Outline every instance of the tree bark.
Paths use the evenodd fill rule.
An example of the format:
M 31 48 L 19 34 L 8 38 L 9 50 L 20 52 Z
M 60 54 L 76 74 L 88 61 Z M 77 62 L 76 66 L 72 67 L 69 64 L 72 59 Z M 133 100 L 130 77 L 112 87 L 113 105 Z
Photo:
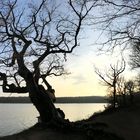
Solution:
M 27 87 L 29 92 L 29 96 L 31 101 L 38 111 L 40 115 L 41 121 L 46 123 L 47 122 L 53 121 L 53 120 L 57 119 L 57 111 L 53 103 L 51 98 L 50 97 L 46 92 L 46 91 L 43 86 L 36 84 L 36 83 L 32 75 L 30 75 L 28 79 L 26 81 Z

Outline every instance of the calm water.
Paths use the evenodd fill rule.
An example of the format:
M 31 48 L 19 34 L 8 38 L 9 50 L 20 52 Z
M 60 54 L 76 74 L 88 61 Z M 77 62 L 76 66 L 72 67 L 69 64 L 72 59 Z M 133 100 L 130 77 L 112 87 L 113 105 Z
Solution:
M 38 112 L 36 110 L 33 106 L 32 104 L 0 104 L 0 136 L 8 135 L 16 133 L 28 128 L 36 123 L 37 121 Z M 92 114 L 95 112 L 104 110 L 104 105 L 106 104 L 101 104 L 97 103 L 99 104 L 57 104 L 54 106 L 61 108 L 65 113 L 67 119 L 68 117 L 70 121 L 74 121 L 82 119 L 87 118 Z

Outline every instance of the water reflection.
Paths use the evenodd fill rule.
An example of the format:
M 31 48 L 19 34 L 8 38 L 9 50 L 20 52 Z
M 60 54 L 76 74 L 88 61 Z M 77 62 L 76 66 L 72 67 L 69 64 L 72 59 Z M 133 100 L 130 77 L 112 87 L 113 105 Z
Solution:
M 107 104 L 103 103 L 89 104 L 85 103 L 87 104 L 56 104 L 56 107 L 60 107 L 65 113 L 66 119 L 70 119 L 68 120 L 73 121 L 84 119 L 86 119 L 87 118 L 95 112 L 102 111 L 104 110 L 104 105 L 105 105 Z
M 33 106 L 32 104 L 0 104 L 0 136 L 8 135 L 19 132 L 23 130 L 28 128 L 36 123 L 37 121 L 38 112 L 36 110 Z M 102 111 L 104 109 L 104 105 L 106 104 L 57 104 L 54 106 L 61 108 L 65 113 L 66 119 L 67 117 L 70 121 L 74 121 L 86 118 L 95 112 L 100 111 L 98 110 Z
M 38 113 L 34 107 L 30 104 L 0 104 L 0 136 L 14 134 L 12 133 L 16 133 L 28 128 L 33 125 L 37 122 L 36 115 L 37 117 Z

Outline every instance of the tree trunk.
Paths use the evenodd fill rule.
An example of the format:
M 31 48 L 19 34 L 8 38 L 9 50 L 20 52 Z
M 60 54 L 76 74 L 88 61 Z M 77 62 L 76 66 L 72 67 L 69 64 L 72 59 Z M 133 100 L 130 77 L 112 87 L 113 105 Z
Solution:
M 126 103 L 126 95 L 125 94 L 121 95 L 123 96 L 123 104 L 125 107 Z
M 43 86 L 36 84 L 35 81 L 32 76 L 26 80 L 27 87 L 29 92 L 29 96 L 31 101 L 34 105 L 38 111 L 40 115 L 41 121 L 47 123 L 45 122 L 49 122 L 53 120 L 57 119 L 57 111 L 51 99 L 47 93 L 46 93 L 44 88 L 43 87 Z
M 116 106 L 116 85 L 114 86 L 113 97 L 113 108 L 117 107 Z
M 132 91 L 130 89 L 129 93 L 130 91 L 130 103 L 133 104 L 134 96 Z
M 58 114 L 56 109 L 51 99 L 47 93 L 46 93 L 44 88 L 37 83 L 39 82 L 36 82 L 36 77 L 34 77 L 32 72 L 30 72 L 24 64 L 24 62 L 23 57 L 20 56 L 23 56 L 19 54 L 19 56 L 17 58 L 17 63 L 18 61 L 19 68 L 18 72 L 21 77 L 23 77 L 26 82 L 26 86 L 29 93 L 29 96 L 31 101 L 38 111 L 39 112 L 41 121 L 46 123 L 47 122 L 51 122 L 49 121 L 54 120 L 58 118 Z

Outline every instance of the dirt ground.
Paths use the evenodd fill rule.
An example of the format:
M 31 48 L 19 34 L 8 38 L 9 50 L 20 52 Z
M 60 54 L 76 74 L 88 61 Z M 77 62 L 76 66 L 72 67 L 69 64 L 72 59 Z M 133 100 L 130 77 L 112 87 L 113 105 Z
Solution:
M 37 130 L 31 130 L 27 132 L 15 135 L 5 137 L 1 138 L 0 139 L 1 140 L 85 140 L 85 136 L 80 134 L 70 133 L 64 133 L 49 129 L 41 130 L 35 129 Z

